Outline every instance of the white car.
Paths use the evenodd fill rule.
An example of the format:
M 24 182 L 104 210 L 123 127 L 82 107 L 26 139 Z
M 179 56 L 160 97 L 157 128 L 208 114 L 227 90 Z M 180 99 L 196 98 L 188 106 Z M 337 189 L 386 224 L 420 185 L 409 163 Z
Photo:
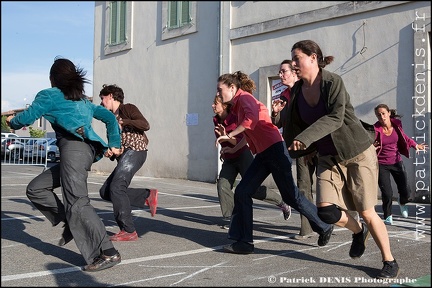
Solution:
M 2 138 L 1 141 L 1 159 L 5 159 L 5 161 L 11 162 L 15 162 L 20 160 L 20 159 L 23 155 L 24 147 L 24 143 L 20 140 L 22 139 L 15 139 L 15 137 L 9 137 L 7 138 Z
M 33 152 L 34 146 L 38 140 L 40 140 L 43 138 L 30 138 L 25 142 L 23 154 L 23 158 L 28 161 L 32 161 L 33 156 Z
M 12 137 L 16 138 L 19 137 L 17 134 L 13 133 L 8 133 L 2 132 L 1 135 L 2 140 L 4 138 L 8 138 Z
M 34 158 L 40 159 L 44 162 L 46 155 L 49 162 L 55 162 L 60 160 L 60 154 L 59 149 L 56 144 L 57 138 L 41 138 L 39 139 L 33 139 L 29 140 L 29 142 L 25 147 L 23 156 L 25 159 Z

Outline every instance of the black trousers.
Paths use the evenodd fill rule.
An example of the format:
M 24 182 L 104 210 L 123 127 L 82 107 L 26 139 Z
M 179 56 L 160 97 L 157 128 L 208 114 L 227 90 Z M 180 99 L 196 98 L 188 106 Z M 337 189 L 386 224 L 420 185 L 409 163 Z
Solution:
M 379 187 L 382 193 L 382 207 L 384 214 L 384 219 L 393 214 L 392 213 L 392 200 L 393 192 L 391 180 L 390 176 L 392 176 L 396 184 L 398 190 L 399 198 L 399 203 L 403 205 L 409 202 L 410 192 L 407 181 L 407 176 L 403 161 L 401 161 L 392 165 L 387 165 L 379 164 L 379 177 L 378 181 Z

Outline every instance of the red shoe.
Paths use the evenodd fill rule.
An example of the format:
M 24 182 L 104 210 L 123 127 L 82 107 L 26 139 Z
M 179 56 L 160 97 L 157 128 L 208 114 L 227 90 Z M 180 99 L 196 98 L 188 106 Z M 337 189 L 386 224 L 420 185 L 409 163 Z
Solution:
M 158 201 L 158 190 L 156 189 L 150 189 L 150 194 L 148 198 L 146 199 L 145 203 L 150 209 L 151 215 L 153 218 L 156 213 Z
M 138 238 L 136 231 L 129 233 L 123 230 L 121 230 L 121 231 L 114 235 L 110 236 L 110 240 L 113 241 L 136 241 Z

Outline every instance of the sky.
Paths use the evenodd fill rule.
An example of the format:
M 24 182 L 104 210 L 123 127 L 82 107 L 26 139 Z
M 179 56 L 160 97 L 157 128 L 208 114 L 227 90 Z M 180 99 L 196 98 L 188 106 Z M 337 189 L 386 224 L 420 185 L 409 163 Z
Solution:
M 93 82 L 94 15 L 95 1 L 58 1 L 52 2 L 38 1 L 34 2 L 18 1 L 1 1 L 1 112 L 17 109 L 25 108 L 26 104 L 31 104 L 38 92 L 51 86 L 49 80 L 49 70 L 56 56 L 61 56 L 70 60 L 76 65 L 87 71 L 86 78 Z M 85 86 L 86 96 L 93 96 L 93 88 L 90 84 Z

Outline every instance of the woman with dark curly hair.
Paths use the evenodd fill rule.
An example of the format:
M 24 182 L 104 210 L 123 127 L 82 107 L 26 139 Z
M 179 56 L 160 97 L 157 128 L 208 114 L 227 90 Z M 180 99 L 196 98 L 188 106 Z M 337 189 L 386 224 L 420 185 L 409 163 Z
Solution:
M 150 129 L 150 124 L 140 111 L 134 104 L 128 103 L 124 104 L 124 90 L 116 85 L 103 85 L 102 89 L 99 94 L 101 101 L 101 105 L 108 109 L 116 116 L 121 132 L 123 154 L 117 158 L 108 150 L 105 156 L 117 161 L 117 165 L 99 190 L 102 199 L 109 201 L 113 203 L 114 217 L 121 231 L 110 237 L 111 241 L 134 241 L 139 239 L 134 225 L 132 216 L 131 205 L 142 208 L 149 205 L 152 218 L 156 214 L 158 195 L 158 189 L 128 189 L 133 177 L 138 170 L 142 168 L 146 160 L 148 151 L 147 148 L 149 141 L 145 132 Z

